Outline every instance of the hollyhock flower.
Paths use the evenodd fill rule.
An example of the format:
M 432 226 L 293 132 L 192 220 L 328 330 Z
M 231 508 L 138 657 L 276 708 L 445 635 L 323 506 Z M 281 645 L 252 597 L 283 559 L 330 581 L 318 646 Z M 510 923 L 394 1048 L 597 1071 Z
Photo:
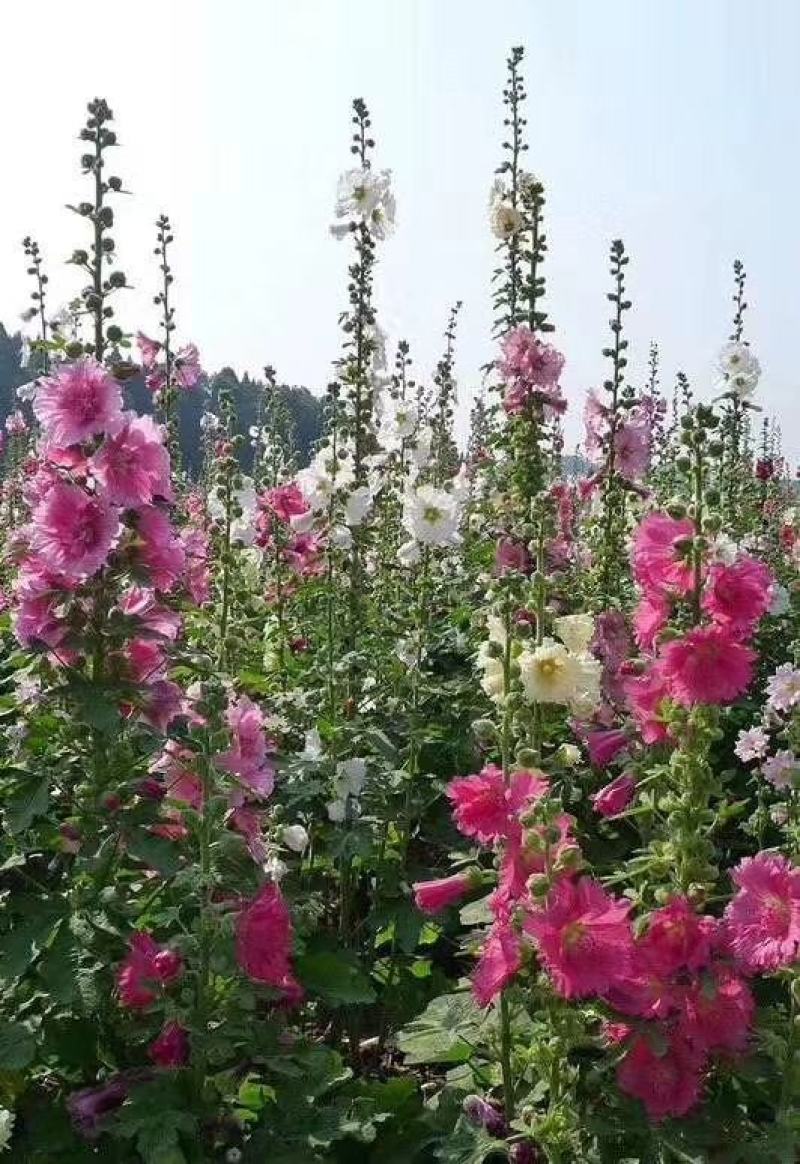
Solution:
M 772 676 L 767 680 L 767 705 L 769 709 L 782 712 L 788 712 L 800 702 L 800 669 L 796 669 L 791 663 L 785 663 L 780 665 Z
M 746 343 L 738 341 L 732 341 L 723 346 L 718 356 L 717 366 L 729 389 L 742 400 L 752 396 L 761 374 L 760 363 Z
M 374 236 L 382 240 L 388 237 L 394 230 L 396 206 L 395 199 L 391 189 L 391 171 L 356 168 L 343 172 L 339 180 L 334 214 L 339 221 L 330 226 L 331 235 L 340 239 L 346 237 L 350 230 L 351 222 L 360 221 L 367 225 Z
M 163 442 L 162 429 L 148 416 L 138 416 L 128 413 L 125 418 L 126 423 L 115 435 L 108 437 L 100 449 L 90 461 L 93 474 L 103 486 L 108 500 L 123 507 L 133 507 L 149 503 L 158 497 L 168 500 L 172 499 L 169 454 Z
M 60 447 L 82 442 L 96 435 L 115 432 L 121 422 L 121 395 L 119 385 L 101 366 L 90 359 L 62 365 L 54 375 L 40 381 L 33 407 L 36 416 L 43 428 L 48 442 Z
M 129 952 L 117 970 L 117 986 L 121 1005 L 129 1009 L 145 1009 L 156 1000 L 158 986 L 172 984 L 180 977 L 183 968 L 180 956 L 169 948 L 159 946 L 149 933 L 138 931 L 128 940 Z
M 666 684 L 671 698 L 686 708 L 698 704 L 722 704 L 732 702 L 747 689 L 752 679 L 756 656 L 754 651 L 735 640 L 728 628 L 718 626 L 692 628 L 682 639 L 670 641 L 664 648 L 660 665 L 662 678 Z
M 584 408 L 585 444 L 586 454 L 595 466 L 602 459 L 604 452 L 604 443 L 608 430 L 608 409 L 602 402 L 595 390 L 591 389 L 587 394 Z
M 764 459 L 763 458 L 756 460 L 755 473 L 758 480 L 763 481 L 771 480 L 775 474 L 775 466 L 773 460 L 769 458 Z
M 644 674 L 625 677 L 624 688 L 626 697 L 644 743 L 655 744 L 666 740 L 669 735 L 661 717 L 661 711 L 663 703 L 670 693 L 660 664 L 654 664 Z
M 262 500 L 262 505 L 267 508 L 284 523 L 288 524 L 292 518 L 309 512 L 310 507 L 304 495 L 298 486 L 293 482 L 268 490 Z
M 87 1139 L 94 1140 L 100 1136 L 103 1125 L 103 1117 L 109 1115 L 121 1107 L 128 1095 L 135 1080 L 121 1075 L 100 1086 L 81 1089 L 70 1094 L 66 1105 L 77 1131 Z
M 148 684 L 143 690 L 140 711 L 141 717 L 158 732 L 165 734 L 173 721 L 185 711 L 183 691 L 178 684 L 166 679 L 159 679 Z
M 230 703 L 226 713 L 226 720 L 232 734 L 231 748 L 217 756 L 215 762 L 218 767 L 233 774 L 259 796 L 268 797 L 274 788 L 274 771 L 267 758 L 270 747 L 264 728 L 263 712 L 245 695 Z
M 683 1116 L 699 1102 L 702 1084 L 703 1056 L 684 1040 L 674 1036 L 666 1040 L 660 1034 L 653 1040 L 646 1033 L 636 1036 L 617 1070 L 617 1082 L 622 1091 L 642 1101 L 651 1121 L 657 1122 L 671 1116 Z
M 634 612 L 634 631 L 637 644 L 643 650 L 654 652 L 659 636 L 666 626 L 671 612 L 671 602 L 661 593 L 643 594 Z
M 77 486 L 58 481 L 53 485 L 33 512 L 30 530 L 31 549 L 46 562 L 49 568 L 61 572 L 68 580 L 78 580 L 92 575 L 104 565 L 118 536 L 119 526 L 117 511 L 103 498 L 91 495 Z
M 689 559 L 686 547 L 694 535 L 694 523 L 689 519 L 673 519 L 666 514 L 655 512 L 649 514 L 640 524 L 634 536 L 633 553 L 633 564 L 636 580 L 648 594 L 688 593 L 694 585 L 693 565 Z
M 286 827 L 282 830 L 281 837 L 283 844 L 292 851 L 296 853 L 303 853 L 309 845 L 310 840 L 308 832 L 302 824 L 295 824 Z
M 575 817 L 562 812 L 546 825 L 536 825 L 527 829 L 512 823 L 502 854 L 497 888 L 491 897 L 490 902 L 493 913 L 498 920 L 509 920 L 514 907 L 527 895 L 529 878 L 560 868 L 568 855 L 579 856 L 580 850 L 573 833 Z
M 625 421 L 617 427 L 614 434 L 615 468 L 617 473 L 631 483 L 643 480 L 650 468 L 652 433 L 649 425 L 644 422 Z
M 176 387 L 183 390 L 191 390 L 197 386 L 203 374 L 199 359 L 198 348 L 193 344 L 188 344 L 177 351 L 174 360 L 173 377 Z
M 302 534 L 295 537 L 286 551 L 286 559 L 293 571 L 303 577 L 312 577 L 321 573 L 324 568 L 323 556 L 324 544 L 319 535 L 307 534 Z
M 52 649 L 58 648 L 69 633 L 69 628 L 63 617 L 64 613 L 63 594 L 53 593 L 21 598 L 14 613 L 14 632 L 20 644 L 29 648 L 36 648 L 37 644 L 43 644 Z
M 270 986 L 294 998 L 301 992 L 292 971 L 291 954 L 293 931 L 290 912 L 276 883 L 268 882 L 239 913 L 236 924 L 236 955 L 240 966 L 251 980 Z
M 737 740 L 733 750 L 736 755 L 744 764 L 757 759 L 763 759 L 767 754 L 769 747 L 769 737 L 762 727 L 755 727 L 750 729 L 742 730 L 738 733 Z
M 613 817 L 624 811 L 632 801 L 636 788 L 636 780 L 629 774 L 622 774 L 598 791 L 592 798 L 592 804 L 596 812 L 605 817 Z
M 735 637 L 747 637 L 752 633 L 760 619 L 768 612 L 771 603 L 774 579 L 767 566 L 747 555 L 741 555 L 732 565 L 715 565 L 711 567 L 702 601 L 703 608 L 716 624 L 728 626 Z
M 264 824 L 264 815 L 251 805 L 243 804 L 238 804 L 232 810 L 229 821 L 229 826 L 245 838 L 248 850 L 254 861 L 263 865 L 268 858 L 268 850 L 263 836 Z
M 150 338 L 140 331 L 136 334 L 136 342 L 139 349 L 143 367 L 148 370 L 152 368 L 157 361 L 162 346 L 160 342 Z
M 553 886 L 544 904 L 532 909 L 523 923 L 525 931 L 535 939 L 541 960 L 552 979 L 557 992 L 566 998 L 602 995 L 616 982 L 624 979 L 630 973 L 633 943 L 629 914 L 631 903 L 612 897 L 596 882 L 586 876 L 574 881 L 564 877 Z
M 492 234 L 501 241 L 507 241 L 521 230 L 524 225 L 524 217 L 522 213 L 512 202 L 509 194 L 500 180 L 495 180 L 490 191 L 489 208 L 489 221 Z
M 684 994 L 682 1012 L 677 1030 L 678 1035 L 701 1052 L 725 1051 L 740 1052 L 745 1050 L 749 1038 L 755 1006 L 754 998 L 747 984 L 729 967 L 717 967 L 712 974 L 704 974 L 693 981 Z
M 628 741 L 626 732 L 620 729 L 610 728 L 612 729 L 599 729 L 589 732 L 586 738 L 586 743 L 591 764 L 596 767 L 605 767 L 611 763 L 618 754 L 626 748 Z
M 131 586 L 118 602 L 118 609 L 128 617 L 136 619 L 137 623 L 152 633 L 170 641 L 175 641 L 182 627 L 182 620 L 180 615 L 159 603 L 153 590 L 138 586 Z
M 782 750 L 764 761 L 761 769 L 763 777 L 777 789 L 784 789 L 794 787 L 798 784 L 798 776 L 800 776 L 800 761 L 790 750 Z
M 148 1049 L 148 1056 L 159 1066 L 165 1068 L 176 1068 L 184 1066 L 189 1060 L 189 1046 L 188 1033 L 177 1021 L 171 1021 L 165 1024 L 157 1038 Z
M 762 852 L 753 857 L 744 858 L 731 875 L 738 891 L 725 910 L 726 927 L 732 950 L 739 964 L 746 973 L 768 973 L 794 963 L 800 954 L 800 869 L 781 855 Z
M 518 659 L 525 698 L 530 702 L 545 703 L 570 704 L 579 693 L 582 680 L 580 660 L 561 643 L 546 637 L 543 642 L 532 650 L 524 649 Z
M 404 527 L 414 540 L 422 544 L 436 547 L 457 545 L 460 541 L 459 526 L 461 519 L 461 505 L 457 496 L 452 492 L 429 485 L 421 485 L 406 492 L 404 499 L 402 521 Z
M 163 647 L 156 641 L 151 639 L 137 638 L 126 643 L 119 654 L 123 662 L 125 670 L 130 678 L 137 684 L 146 684 L 165 677 L 166 659 Z
M 471 890 L 473 883 L 472 877 L 467 873 L 461 873 L 444 878 L 423 882 L 415 883 L 413 887 L 416 907 L 421 911 L 427 914 L 433 915 L 462 900 Z
M 198 811 L 203 807 L 203 783 L 196 770 L 197 755 L 190 749 L 183 747 L 175 740 L 167 740 L 160 755 L 150 768 L 151 772 L 163 775 L 165 793 L 170 799 L 180 801 Z
M 554 629 L 556 634 L 571 653 L 575 654 L 582 654 L 587 652 L 595 633 L 595 625 L 593 617 L 586 613 L 579 613 L 559 617 L 554 620 Z
M 185 562 L 185 554 L 182 544 L 175 534 L 168 516 L 162 511 L 151 505 L 147 505 L 137 511 L 137 530 L 139 541 L 137 549 L 139 559 L 148 572 L 153 586 L 163 592 L 168 592 L 174 588 L 183 573 Z
M 612 608 L 601 612 L 595 617 L 595 629 L 592 649 L 594 653 L 603 663 L 605 668 L 615 673 L 631 653 L 632 646 L 628 623 L 623 613 Z
M 522 381 L 529 385 L 548 387 L 558 383 L 564 364 L 564 356 L 553 347 L 540 341 L 527 325 L 519 325 L 506 334 L 501 343 L 502 357 L 498 364 L 501 375 L 508 381 Z
M 497 544 L 495 556 L 495 573 L 499 576 L 514 572 L 528 574 L 531 568 L 531 560 L 530 555 L 524 543 L 515 541 L 510 538 L 501 538 Z
M 467 1095 L 462 1104 L 462 1109 L 467 1120 L 473 1127 L 485 1129 L 490 1136 L 501 1137 L 506 1134 L 507 1126 L 502 1114 L 488 1102 L 476 1094 Z
M 649 918 L 647 931 L 639 943 L 639 948 L 646 956 L 651 965 L 656 967 L 664 975 L 671 975 L 683 969 L 695 971 L 707 965 L 711 959 L 718 932 L 719 924 L 715 918 L 697 914 L 691 902 L 685 897 L 675 896 L 665 906 L 652 912 Z
M 506 787 L 502 769 L 490 763 L 477 774 L 455 779 L 448 784 L 447 795 L 453 805 L 453 813 L 456 826 L 466 836 L 473 837 L 484 844 L 489 844 L 507 835 L 512 823 L 524 807 L 542 797 L 548 791 L 549 785 L 542 773 L 527 770 L 515 771 Z
M 187 526 L 181 531 L 181 541 L 185 558 L 183 584 L 196 605 L 201 606 L 207 604 L 211 598 L 211 569 L 210 565 L 211 543 L 208 533 L 202 528 Z
M 522 949 L 519 937 L 509 925 L 496 922 L 492 927 L 482 949 L 480 957 L 472 978 L 473 992 L 479 1006 L 484 1007 L 488 1006 L 517 974 L 522 964 Z

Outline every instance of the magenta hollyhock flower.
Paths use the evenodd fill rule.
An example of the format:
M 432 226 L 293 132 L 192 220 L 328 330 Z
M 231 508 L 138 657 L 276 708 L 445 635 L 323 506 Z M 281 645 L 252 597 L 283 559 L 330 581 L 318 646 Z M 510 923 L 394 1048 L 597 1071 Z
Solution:
M 522 543 L 509 538 L 501 538 L 497 544 L 495 556 L 495 573 L 501 576 L 511 572 L 529 573 L 531 568 L 531 558 L 526 546 Z
M 491 929 L 484 945 L 472 979 L 474 997 L 480 1006 L 486 1007 L 518 973 L 522 963 L 521 943 L 519 937 L 509 925 L 503 922 L 495 922 Z
M 528 895 L 528 883 L 531 876 L 540 875 L 557 866 L 568 853 L 579 854 L 579 847 L 573 833 L 575 818 L 569 814 L 561 813 L 546 825 L 542 824 L 524 829 L 516 824 L 511 828 L 502 852 L 497 887 L 490 900 L 491 908 L 496 918 L 509 919 L 515 906 Z M 557 830 L 557 837 L 553 839 L 553 829 Z
M 690 901 L 682 896 L 675 896 L 666 905 L 650 913 L 647 931 L 638 944 L 650 962 L 662 975 L 671 975 L 684 970 L 696 971 L 708 965 L 712 956 L 720 924 L 715 918 L 698 914 Z
M 295 482 L 269 489 L 260 503 L 285 524 L 289 523 L 291 519 L 309 512 L 310 506 L 302 491 Z
M 685 707 L 691 707 L 697 704 L 723 704 L 732 702 L 746 690 L 752 679 L 756 656 L 755 652 L 737 641 L 728 628 L 719 626 L 695 627 L 681 639 L 671 641 L 664 646 L 660 667 L 661 677 L 666 685 L 670 698 Z
M 90 462 L 93 474 L 101 483 L 109 500 L 123 507 L 134 507 L 149 503 L 158 498 L 171 501 L 173 495 L 170 478 L 170 457 L 164 444 L 161 428 L 148 416 L 139 417 L 129 413 L 125 417 L 125 424 L 115 435 L 108 437 Z
M 669 1038 L 658 1031 L 653 1039 L 647 1034 L 636 1035 L 617 1070 L 617 1082 L 622 1091 L 642 1101 L 651 1121 L 657 1122 L 671 1116 L 682 1116 L 698 1103 L 701 1094 L 704 1059 L 698 1051 L 684 1040 L 674 1036 Z
M 632 801 L 636 788 L 636 780 L 629 774 L 622 774 L 594 794 L 592 798 L 592 804 L 596 812 L 605 817 L 613 817 L 624 811 Z
M 448 877 L 415 883 L 413 887 L 416 908 L 427 914 L 433 915 L 461 901 L 471 890 L 473 883 L 470 873 L 459 873 Z
M 451 781 L 447 789 L 447 795 L 453 805 L 454 820 L 458 829 L 466 836 L 473 837 L 485 844 L 489 844 L 508 834 L 511 825 L 525 805 L 541 798 L 550 787 L 546 779 L 541 773 L 526 770 L 515 772 L 506 786 L 502 770 L 491 763 L 479 773 Z
M 106 562 L 119 533 L 118 511 L 103 498 L 89 494 L 78 486 L 59 481 L 53 484 L 33 513 L 30 528 L 30 543 L 32 550 L 46 562 L 48 569 L 61 572 L 67 580 L 80 580 L 97 572 Z
M 176 352 L 174 363 L 174 380 L 177 387 L 183 390 L 192 390 L 197 386 L 203 374 L 199 359 L 198 348 L 193 344 L 188 344 Z
M 135 638 L 126 643 L 120 653 L 127 675 L 135 682 L 139 684 L 146 684 L 165 678 L 166 666 L 166 658 L 163 647 L 155 640 L 147 638 Z
M 658 638 L 667 625 L 671 610 L 671 604 L 668 598 L 659 593 L 643 594 L 634 612 L 634 632 L 637 644 L 643 650 L 651 652 L 655 650 Z
M 496 1137 L 506 1136 L 507 1130 L 507 1124 L 501 1113 L 484 1099 L 476 1094 L 470 1094 L 463 1100 L 462 1109 L 466 1119 L 473 1127 L 485 1129 L 489 1135 Z
M 174 1069 L 184 1066 L 189 1060 L 189 1045 L 188 1032 L 177 1021 L 171 1021 L 166 1023 L 157 1037 L 148 1049 L 148 1055 L 155 1064 L 163 1068 Z
M 615 471 L 629 482 L 634 483 L 643 480 L 650 468 L 652 434 L 649 425 L 643 420 L 637 421 L 632 420 L 623 422 L 616 428 L 614 436 Z
M 143 690 L 140 711 L 142 718 L 156 730 L 165 735 L 169 727 L 176 718 L 184 713 L 185 709 L 184 693 L 179 685 L 167 679 L 159 679 L 147 684 Z
M 236 925 L 236 955 L 240 966 L 252 980 L 272 987 L 296 999 L 301 989 L 292 972 L 291 961 L 293 930 L 290 913 L 277 884 L 271 882 L 264 885 L 257 895 L 239 913 Z
M 161 774 L 164 782 L 164 792 L 169 798 L 190 806 L 196 811 L 201 810 L 203 803 L 203 783 L 196 770 L 197 756 L 192 750 L 184 747 L 174 740 L 167 740 L 160 755 L 150 768 L 151 773 Z
M 609 728 L 592 730 L 585 738 L 591 764 L 597 767 L 604 767 L 611 763 L 618 754 L 625 749 L 628 743 L 628 738 L 626 732 L 620 729 Z
M 731 948 L 738 963 L 746 973 L 768 973 L 795 963 L 800 955 L 800 868 L 780 854 L 762 852 L 753 857 L 744 858 L 731 875 L 738 890 L 725 911 L 726 930 Z
M 205 530 L 198 527 L 186 526 L 180 535 L 185 556 L 185 565 L 183 581 L 185 587 L 194 602 L 200 607 L 211 600 L 211 570 L 210 565 L 211 543 L 209 535 Z
M 524 930 L 535 939 L 541 960 L 553 981 L 556 991 L 566 998 L 584 997 L 603 994 L 616 983 L 625 980 L 631 972 L 633 938 L 628 914 L 632 903 L 611 897 L 599 883 L 586 876 L 576 880 L 564 877 L 557 881 L 543 904 L 532 909 L 524 923 Z
M 520 325 L 506 334 L 501 343 L 502 357 L 498 364 L 500 372 L 507 381 L 521 381 L 526 384 L 546 388 L 557 384 L 564 365 L 564 356 L 549 344 L 542 343 L 526 325 Z
M 689 593 L 694 584 L 693 565 L 689 559 L 688 546 L 695 533 L 694 524 L 689 518 L 673 519 L 666 514 L 655 512 L 649 514 L 640 524 L 634 536 L 633 553 L 633 564 L 636 580 L 647 594 Z
M 749 1039 L 756 1002 L 746 982 L 730 968 L 719 966 L 710 974 L 703 974 L 694 980 L 683 995 L 682 1012 L 677 1029 L 678 1036 L 701 1052 L 741 1052 L 745 1050 Z
M 69 628 L 63 617 L 63 594 L 50 593 L 21 598 L 17 605 L 14 618 L 14 632 L 21 645 L 31 648 L 43 643 L 52 649 L 57 649 L 69 632 Z
M 728 627 L 734 637 L 741 638 L 749 637 L 762 617 L 768 612 L 772 601 L 774 579 L 770 570 L 765 564 L 747 555 L 741 555 L 732 565 L 712 565 L 702 602 L 703 608 L 715 623 Z
M 644 674 L 628 676 L 624 682 L 624 689 L 628 704 L 633 715 L 644 743 L 655 744 L 667 740 L 668 733 L 661 717 L 661 711 L 664 700 L 671 694 L 662 672 L 661 663 L 652 665 Z
M 137 530 L 139 541 L 137 548 L 139 560 L 148 572 L 153 586 L 157 591 L 168 592 L 173 589 L 181 577 L 185 564 L 185 554 L 182 544 L 175 534 L 168 516 L 164 512 L 152 505 L 146 505 L 137 511 Z
M 182 972 L 182 960 L 176 952 L 158 945 L 149 933 L 138 931 L 128 940 L 129 953 L 117 969 L 117 986 L 121 1005 L 129 1009 L 145 1009 L 156 1000 L 159 986 L 170 985 L 178 979 Z
M 65 447 L 104 433 L 114 433 L 122 422 L 122 401 L 119 385 L 102 366 L 90 359 L 62 365 L 54 375 L 40 381 L 33 404 L 35 414 L 43 428 L 46 441 L 58 447 Z

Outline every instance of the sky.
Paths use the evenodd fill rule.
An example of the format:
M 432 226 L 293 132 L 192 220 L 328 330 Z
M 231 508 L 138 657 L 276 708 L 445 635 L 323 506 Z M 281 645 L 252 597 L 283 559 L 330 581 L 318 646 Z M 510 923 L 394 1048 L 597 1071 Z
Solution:
M 487 193 L 502 152 L 502 91 L 509 48 L 524 45 L 530 168 L 547 187 L 547 308 L 567 363 L 562 383 L 570 404 L 568 439 L 577 440 L 584 392 L 605 378 L 601 351 L 608 339 L 608 244 L 620 236 L 629 251 L 631 381 L 643 382 L 650 340 L 659 343 L 665 387 L 682 368 L 701 396 L 714 395 L 714 354 L 730 332 L 733 259 L 742 258 L 749 274 L 746 334 L 763 366 L 759 400 L 781 422 L 787 454 L 800 459 L 800 368 L 794 344 L 800 330 L 800 154 L 799 4 L 792 0 L 399 0 L 73 0 L 6 0 L 2 14 L 5 49 L 0 78 L 5 164 L 0 196 L 0 320 L 14 328 L 30 293 L 20 239 L 33 233 L 47 258 L 54 307 L 79 290 L 80 277 L 62 261 L 85 240 L 85 227 L 64 205 L 83 197 L 77 136 L 88 98 L 104 95 L 114 110 L 120 143 L 113 165 L 132 194 L 117 201 L 120 263 L 135 289 L 118 301 L 121 325 L 156 333 L 154 221 L 164 211 L 173 219 L 178 337 L 197 342 L 206 368 L 256 372 L 271 362 L 283 381 L 323 391 L 339 349 L 338 315 L 345 305 L 349 246 L 328 235 L 338 174 L 349 165 L 350 101 L 363 96 L 372 113 L 376 166 L 391 169 L 398 206 L 396 234 L 380 248 L 375 292 L 381 321 L 393 340 L 409 339 L 418 378 L 429 377 L 442 350 L 442 334 L 452 302 L 463 299 L 457 354 L 461 429 L 483 364 L 492 357 L 490 281 L 494 258 L 487 217 Z

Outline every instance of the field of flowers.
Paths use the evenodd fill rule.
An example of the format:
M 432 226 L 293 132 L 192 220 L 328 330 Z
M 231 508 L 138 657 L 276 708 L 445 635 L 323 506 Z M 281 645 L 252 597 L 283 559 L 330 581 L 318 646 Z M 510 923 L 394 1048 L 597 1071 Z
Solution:
M 373 305 L 382 242 L 393 229 L 395 204 L 365 103 L 353 102 L 351 167 L 340 177 L 333 226 L 346 268 L 341 354 L 326 393 L 326 433 L 310 464 L 299 465 L 279 399 L 266 391 L 253 441 L 253 477 L 242 475 L 237 418 L 227 396 L 203 416 L 204 468 L 196 481 L 183 469 L 175 422 L 180 394 L 202 390 L 201 354 L 179 336 L 169 219 L 155 223 L 152 320 L 123 323 L 126 280 L 115 247 L 117 134 L 106 102 L 92 100 L 80 136 L 87 200 L 74 206 L 76 301 L 50 318 L 45 257 L 31 237 L 23 245 L 31 284 L 30 379 L 2 437 L 0 513 L 0 1146 L 15 1163 L 351 1164 L 791 1164 L 800 1157 L 800 511 L 777 427 L 759 406 L 760 364 L 747 338 L 746 270 L 733 263 L 731 330 L 697 395 L 684 375 L 664 389 L 655 347 L 646 384 L 628 378 L 626 248 L 610 243 L 608 346 L 598 359 L 599 388 L 573 404 L 586 419 L 581 456 L 564 456 L 562 354 L 547 309 L 545 187 L 528 171 L 522 49 L 512 49 L 498 117 L 502 130 L 487 226 L 496 239 L 495 358 L 472 402 L 468 447 L 454 441 L 456 304 L 430 381 L 415 371 L 405 340 L 389 350 Z M 144 374 L 156 416 L 130 411 L 126 385 Z

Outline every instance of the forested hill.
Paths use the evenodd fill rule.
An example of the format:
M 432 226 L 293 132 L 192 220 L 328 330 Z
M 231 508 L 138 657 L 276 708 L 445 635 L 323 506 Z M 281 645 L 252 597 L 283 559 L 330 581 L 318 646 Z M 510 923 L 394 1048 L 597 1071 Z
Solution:
M 197 390 L 183 394 L 180 401 L 180 431 L 183 462 L 193 476 L 199 470 L 201 453 L 200 418 L 205 411 L 216 411 L 220 389 L 227 388 L 231 394 L 235 405 L 239 431 L 247 437 L 250 427 L 256 423 L 260 396 L 263 400 L 264 382 L 250 377 L 246 372 L 240 379 L 231 367 L 225 367 L 217 373 L 207 376 Z M 320 435 L 322 423 L 322 402 L 304 387 L 279 385 L 278 391 L 284 399 L 292 418 L 299 462 L 304 465 L 309 458 L 314 444 Z M 15 390 L 31 378 L 31 369 L 21 367 L 22 338 L 19 333 L 10 333 L 0 323 L 0 422 L 19 406 Z M 125 385 L 128 406 L 140 413 L 152 413 L 152 398 L 142 378 L 134 378 Z M 246 438 L 241 455 L 243 468 L 248 471 L 252 460 L 252 450 Z

